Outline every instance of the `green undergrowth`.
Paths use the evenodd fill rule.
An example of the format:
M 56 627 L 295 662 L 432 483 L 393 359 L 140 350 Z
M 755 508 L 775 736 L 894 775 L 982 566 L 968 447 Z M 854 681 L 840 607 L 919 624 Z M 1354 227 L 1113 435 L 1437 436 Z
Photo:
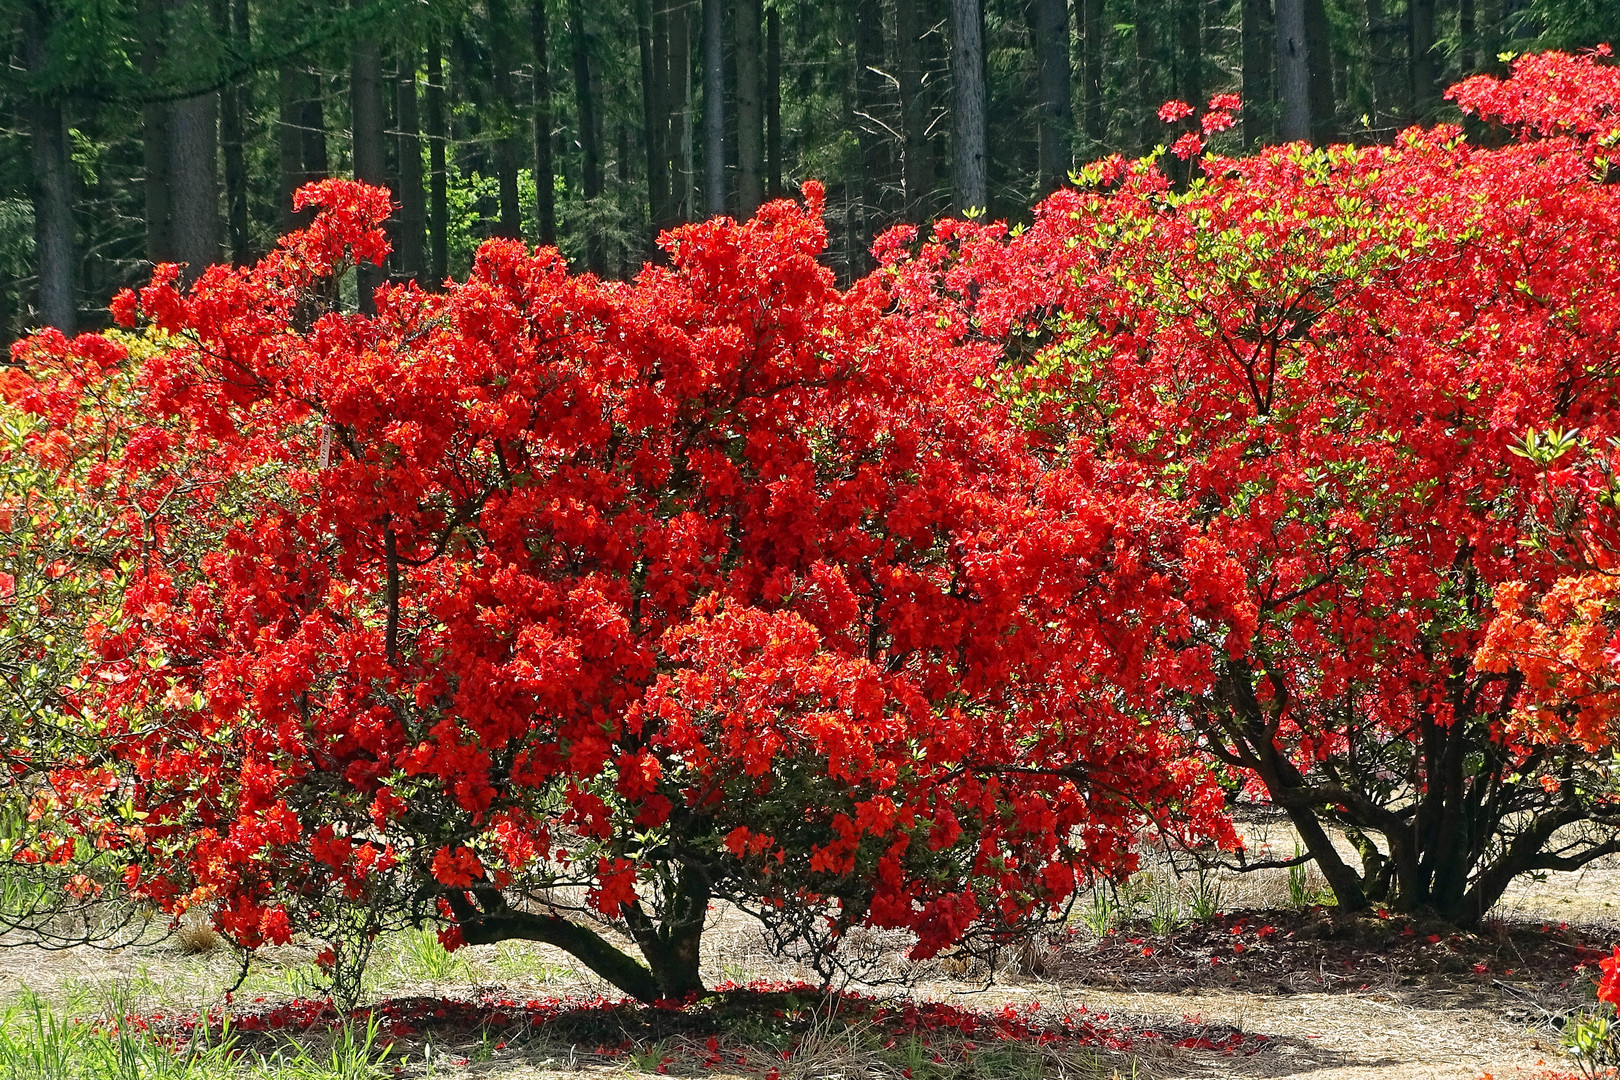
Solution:
M 244 1046 L 227 1022 L 219 1031 L 200 1025 L 185 1039 L 162 1035 L 140 1020 L 108 1018 L 127 1016 L 116 999 L 103 1003 L 84 1014 L 89 1002 L 80 996 L 63 1008 L 26 991 L 0 1010 L 0 1080 L 316 1080 L 378 1080 L 395 1075 L 400 1062 L 378 1036 L 377 1024 L 346 1024 L 308 1039 L 282 1037 L 267 1045 Z

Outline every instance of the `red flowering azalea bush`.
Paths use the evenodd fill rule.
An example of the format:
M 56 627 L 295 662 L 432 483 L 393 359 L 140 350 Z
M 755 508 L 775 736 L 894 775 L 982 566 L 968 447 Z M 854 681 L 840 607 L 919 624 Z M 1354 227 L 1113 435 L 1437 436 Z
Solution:
M 1595 447 L 1617 434 L 1620 340 L 1620 190 L 1613 164 L 1620 81 L 1606 53 L 1521 58 L 1510 79 L 1472 78 L 1450 92 L 1464 111 L 1520 133 L 1500 146 L 1475 145 L 1455 126 L 1407 130 L 1391 146 L 1276 147 L 1244 160 L 1204 154 L 1197 177 L 1179 192 L 1153 162 L 1110 159 L 1086 169 L 1082 189 L 1053 196 L 1028 230 L 947 221 L 919 246 L 900 233 L 883 244 L 885 287 L 919 328 L 939 325 L 999 369 L 993 377 L 1061 471 L 1081 472 L 1095 497 L 1152 509 L 1155 541 L 1138 545 L 1146 569 L 1173 583 L 1148 652 L 1162 717 L 1230 771 L 1233 784 L 1284 809 L 1345 909 L 1381 904 L 1477 922 L 1519 873 L 1577 867 L 1620 848 L 1611 731 L 1572 713 L 1577 738 L 1548 739 L 1516 718 L 1550 680 L 1544 661 L 1494 645 L 1477 661 L 1496 604 L 1543 593 L 1564 572 L 1562 555 L 1537 540 L 1544 482 L 1536 464 L 1511 452 L 1529 429 L 1578 428 Z M 1607 664 L 1612 621 L 1593 606 L 1611 595 L 1608 580 L 1588 580 L 1575 596 L 1553 591 L 1583 658 Z M 1335 851 L 1327 827 L 1342 826 L 1362 852 L 1359 867 Z M 1135 598 L 1114 601 L 1120 623 L 1138 618 Z M 1178 121 L 1192 110 L 1174 102 L 1164 115 Z
M 374 317 L 333 310 L 340 275 L 382 252 L 386 192 L 329 180 L 300 193 L 320 213 L 254 268 L 211 267 L 187 290 L 171 266 L 113 309 L 159 344 L 136 355 L 119 338 L 42 333 L 18 345 L 4 397 L 24 430 L 7 460 L 50 473 L 63 498 L 104 508 L 96 543 L 59 557 L 116 568 L 117 585 L 89 609 L 81 682 L 70 690 L 76 753 L 34 771 L 52 814 L 121 871 L 107 886 L 175 913 L 200 904 L 234 943 L 248 949 L 307 933 L 332 942 L 327 961 L 352 974 L 377 932 L 405 921 L 438 921 L 447 946 L 522 937 L 557 945 L 636 998 L 678 997 L 699 988 L 698 944 L 712 901 L 728 900 L 825 949 L 857 922 L 913 931 L 919 957 L 1059 906 L 1086 877 L 1130 872 L 1129 836 L 1151 815 L 1192 837 L 1234 842 L 1207 772 L 1115 686 L 1148 680 L 1157 658 L 1117 597 L 1163 606 L 1171 583 L 1132 552 L 1155 531 L 1152 506 L 1098 495 L 1085 467 L 1053 471 L 996 393 L 986 353 L 925 322 L 890 317 L 880 281 L 839 292 L 822 266 L 821 192 L 767 206 L 753 222 L 711 221 L 667 236 L 670 265 L 618 284 L 570 274 L 555 252 L 490 241 L 466 282 L 438 295 L 403 286 L 379 290 Z M 642 954 L 623 953 L 598 932 L 615 925 Z

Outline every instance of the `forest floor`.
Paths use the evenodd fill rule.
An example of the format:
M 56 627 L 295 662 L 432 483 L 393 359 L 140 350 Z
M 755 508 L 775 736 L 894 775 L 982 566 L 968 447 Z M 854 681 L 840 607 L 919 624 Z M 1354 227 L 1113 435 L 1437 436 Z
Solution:
M 709 985 L 737 987 L 683 1012 L 620 1004 L 610 989 L 544 946 L 515 942 L 445 953 L 427 931 L 398 934 L 383 943 L 368 974 L 366 999 L 379 1023 L 374 1043 L 393 1043 L 379 1075 L 465 1077 L 481 1080 L 552 1080 L 560 1076 L 635 1077 L 659 1074 L 793 1080 L 965 1077 L 999 1080 L 1034 1078 L 1388 1080 L 1568 1075 L 1558 1032 L 1564 1016 L 1591 1005 L 1595 964 L 1620 938 L 1620 862 L 1520 884 L 1477 935 L 1394 916 L 1348 919 L 1317 903 L 1319 883 L 1303 873 L 1269 872 L 1195 882 L 1159 864 L 1122 889 L 1081 905 L 1066 931 L 1043 939 L 993 972 L 983 961 L 945 957 L 915 966 L 878 934 L 850 944 L 866 955 L 865 978 L 832 997 L 804 985 L 813 973 L 771 953 L 757 929 L 735 912 L 719 911 L 705 940 L 704 973 Z M 44 953 L 30 947 L 0 948 L 0 1009 L 43 1001 L 60 1016 L 140 1015 L 160 1032 L 186 1039 L 197 1013 L 219 1008 L 239 974 L 236 956 L 200 930 L 155 945 Z M 330 1055 L 331 1015 L 310 1001 L 319 982 L 310 949 L 267 949 L 232 997 L 238 1044 L 264 1054 L 299 1043 L 313 1061 Z

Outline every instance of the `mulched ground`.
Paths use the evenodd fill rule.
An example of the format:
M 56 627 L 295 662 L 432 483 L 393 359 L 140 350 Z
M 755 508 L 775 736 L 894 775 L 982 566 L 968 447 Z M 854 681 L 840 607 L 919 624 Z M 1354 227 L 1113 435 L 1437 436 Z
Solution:
M 1269 1046 L 1268 1037 L 1192 1018 L 1151 1027 L 1081 1007 L 1060 1015 L 1035 1003 L 992 1010 L 963 1008 L 938 1002 L 882 999 L 847 992 L 830 996 L 807 984 L 757 984 L 725 987 L 699 1000 L 651 1007 L 621 1000 L 558 998 L 519 1000 L 496 993 L 444 998 L 392 998 L 344 1015 L 322 1000 L 238 1002 L 230 1011 L 237 1049 L 267 1053 L 291 1036 L 302 1041 L 344 1028 L 361 1029 L 374 1021 L 379 1043 L 393 1046 L 391 1059 L 422 1063 L 437 1059 L 453 1066 L 498 1059 L 567 1059 L 568 1068 L 625 1063 L 638 1071 L 702 1074 L 717 1070 L 774 1080 L 809 1056 L 836 1062 L 881 1061 L 915 1079 L 975 1074 L 975 1065 L 1015 1052 L 1034 1061 L 1100 1053 L 1111 1060 L 1154 1048 L 1213 1051 L 1229 1055 L 1252 1055 Z M 218 1038 L 220 1014 L 124 1018 L 181 1047 L 204 1023 Z M 1001 1075 L 1002 1066 L 983 1074 Z
M 1228 988 L 1278 994 L 1400 987 L 1490 991 L 1576 999 L 1587 996 L 1600 960 L 1610 954 L 1614 942 L 1562 923 L 1491 922 L 1479 933 L 1460 932 L 1451 926 L 1389 914 L 1348 917 L 1329 907 L 1301 911 L 1275 910 L 1226 912 L 1209 921 L 1184 924 L 1166 934 L 1154 934 L 1146 922 L 1134 922 L 1095 938 L 1082 929 L 1056 941 L 1043 958 L 1042 975 L 1080 984 L 1163 993 L 1199 988 Z

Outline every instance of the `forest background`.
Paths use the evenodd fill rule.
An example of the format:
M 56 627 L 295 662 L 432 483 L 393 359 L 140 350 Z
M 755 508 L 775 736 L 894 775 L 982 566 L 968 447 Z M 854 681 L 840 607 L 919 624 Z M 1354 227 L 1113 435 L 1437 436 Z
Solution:
M 107 325 L 106 299 L 163 261 L 249 263 L 300 220 L 291 212 L 291 192 L 311 178 L 340 174 L 387 185 L 397 198 L 388 275 L 434 283 L 465 274 L 477 244 L 493 235 L 556 244 L 578 268 L 627 277 L 653 256 L 657 230 L 722 212 L 741 216 L 812 176 L 827 183 L 832 265 L 846 282 L 870 269 L 869 242 L 888 225 L 966 211 L 1019 220 L 1075 166 L 1110 152 L 1146 153 L 1168 138 L 1156 108 L 1171 97 L 1199 105 L 1215 91 L 1242 95 L 1241 123 L 1221 137 L 1235 148 L 1291 139 L 1388 141 L 1405 125 L 1453 114 L 1440 89 L 1470 72 L 1505 72 L 1507 57 L 1529 48 L 1581 48 L 1616 36 L 1620 17 L 1612 0 L 604 0 L 0 0 L 0 348 L 38 324 L 73 331 Z

